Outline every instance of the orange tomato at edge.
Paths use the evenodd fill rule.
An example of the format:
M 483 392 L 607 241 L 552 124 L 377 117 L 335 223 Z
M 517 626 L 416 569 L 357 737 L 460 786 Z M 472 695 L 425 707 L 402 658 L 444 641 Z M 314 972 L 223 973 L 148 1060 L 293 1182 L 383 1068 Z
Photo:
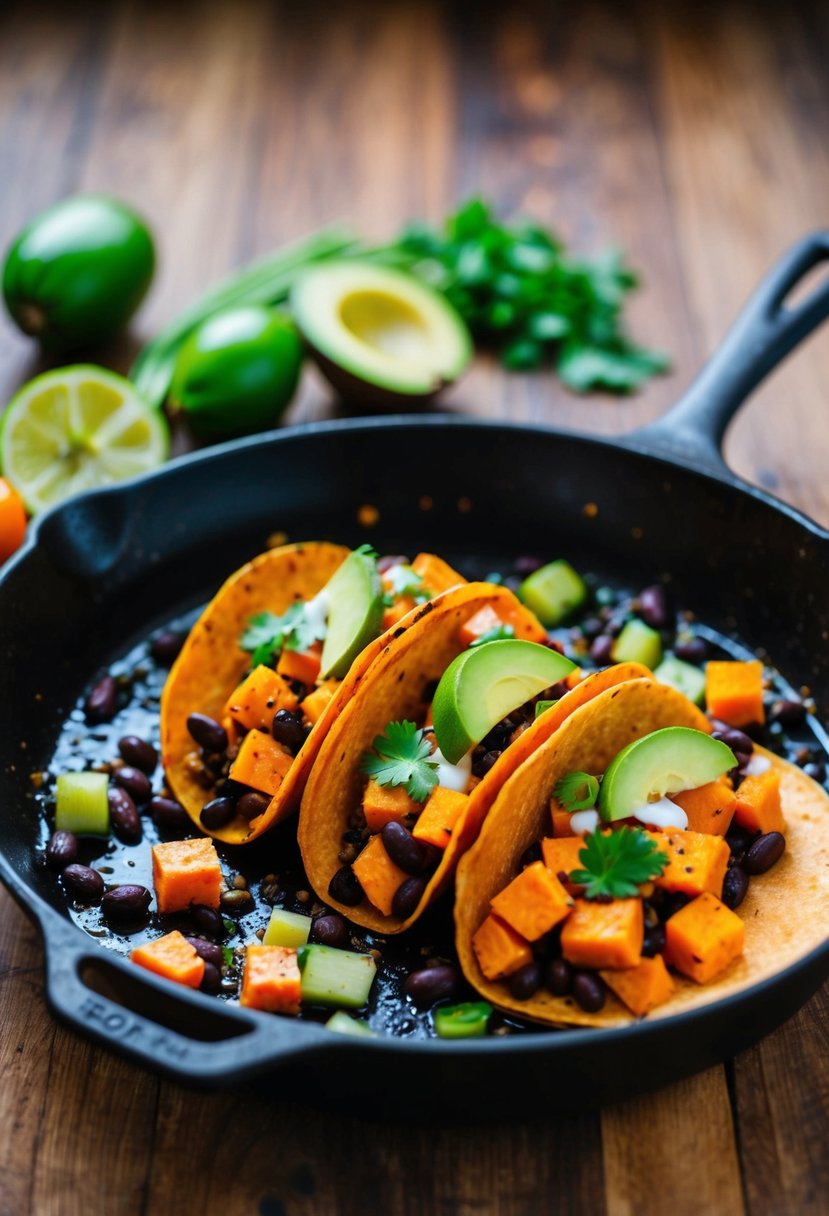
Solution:
M 22 500 L 17 492 L 6 479 L 0 477 L 0 564 L 8 558 L 23 544 L 26 528 L 26 513 Z

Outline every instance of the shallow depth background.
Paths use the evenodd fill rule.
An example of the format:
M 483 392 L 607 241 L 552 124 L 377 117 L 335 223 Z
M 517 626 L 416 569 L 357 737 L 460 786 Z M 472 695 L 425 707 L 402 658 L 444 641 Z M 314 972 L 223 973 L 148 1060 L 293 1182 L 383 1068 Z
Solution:
M 41 207 L 79 189 L 122 195 L 150 219 L 162 255 L 158 277 L 128 339 L 98 357 L 125 371 L 139 345 L 221 274 L 275 245 L 338 219 L 380 239 L 414 216 L 436 221 L 466 195 L 480 190 L 509 214 L 524 210 L 554 227 L 578 252 L 618 243 L 647 282 L 629 312 L 634 335 L 673 354 L 675 371 L 632 399 L 573 398 L 549 375 L 507 375 L 482 360 L 446 402 L 463 412 L 614 433 L 654 417 L 679 395 L 768 264 L 804 231 L 829 224 L 829 5 L 617 3 L 473 5 L 424 3 L 218 3 L 55 5 L 6 4 L 0 16 L 0 246 Z M 274 1216 L 337 1213 L 611 1213 L 828 1212 L 826 997 L 817 997 L 792 1023 L 732 1064 L 605 1114 L 530 1125 L 522 1120 L 521 1093 L 492 1095 L 505 1117 L 497 1128 L 416 1130 L 369 1124 L 370 1110 L 316 1113 L 274 1082 L 269 1092 L 198 1097 L 143 1073 L 54 1026 L 42 1003 L 42 966 L 38 939 L 7 896 L 0 894 L 0 1213 L 224 1211 Z M 823 332 L 758 394 L 728 435 L 727 456 L 736 470 L 829 524 L 829 333 Z M 0 406 L 38 366 L 32 345 L 0 318 Z M 309 373 L 292 419 L 328 418 L 335 411 L 326 388 Z

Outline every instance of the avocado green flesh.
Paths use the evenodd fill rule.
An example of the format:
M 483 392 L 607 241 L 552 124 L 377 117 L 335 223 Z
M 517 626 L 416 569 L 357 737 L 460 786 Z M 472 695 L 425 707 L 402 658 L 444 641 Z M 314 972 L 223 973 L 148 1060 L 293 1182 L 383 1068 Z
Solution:
M 509 639 L 494 641 L 465 651 L 452 662 L 441 677 L 432 707 L 436 739 L 442 755 L 454 765 L 505 716 L 569 674 L 576 666 L 557 652 L 534 642 Z
M 324 591 L 329 605 L 326 635 L 321 658 L 321 673 L 323 677 L 344 677 L 356 657 L 380 632 L 383 611 L 381 582 L 373 559 L 364 553 L 352 552 L 329 581 Z
M 669 727 L 648 734 L 630 744 L 614 758 L 603 777 L 598 802 L 598 809 L 603 821 L 613 821 L 629 817 L 649 803 L 667 795 L 699 787 L 717 779 L 737 764 L 735 754 L 723 743 L 700 731 L 685 727 Z

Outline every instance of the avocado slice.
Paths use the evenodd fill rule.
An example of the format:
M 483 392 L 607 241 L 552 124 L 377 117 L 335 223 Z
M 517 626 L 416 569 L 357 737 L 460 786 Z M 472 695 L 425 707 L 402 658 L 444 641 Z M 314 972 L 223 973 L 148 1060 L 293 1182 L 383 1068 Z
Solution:
M 357 655 L 380 633 L 383 612 L 382 587 L 375 559 L 365 552 L 354 550 L 346 559 L 330 579 L 323 592 L 328 611 L 327 628 L 321 658 L 321 674 L 323 678 L 332 676 L 343 679 Z
M 701 731 L 686 727 L 668 727 L 650 733 L 628 745 L 614 759 L 606 771 L 601 786 L 597 806 L 602 819 L 609 822 L 629 817 L 653 800 L 714 781 L 737 764 L 736 756 L 727 745 Z
M 473 349 L 471 337 L 461 317 L 441 294 L 404 271 L 352 259 L 331 259 L 312 268 L 299 279 L 291 292 L 291 308 L 296 323 L 320 367 L 335 389 L 345 398 L 388 408 L 430 398 L 457 378 L 470 361 Z
M 574 670 L 575 664 L 557 652 L 538 643 L 515 639 L 494 641 L 466 650 L 452 662 L 441 677 L 433 702 L 432 710 L 435 734 L 439 749 L 450 764 L 455 764 L 499 722 L 509 713 L 548 687 L 557 683 Z

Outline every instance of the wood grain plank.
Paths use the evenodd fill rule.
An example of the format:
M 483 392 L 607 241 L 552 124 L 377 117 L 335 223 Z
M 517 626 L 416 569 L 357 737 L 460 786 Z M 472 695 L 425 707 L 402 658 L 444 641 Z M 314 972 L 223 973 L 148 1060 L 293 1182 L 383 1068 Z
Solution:
M 657 1093 L 607 1109 L 602 1115 L 602 1128 L 608 1216 L 661 1216 L 668 1211 L 674 1216 L 740 1216 L 744 1211 L 739 1162 L 724 1069 L 719 1066 Z

